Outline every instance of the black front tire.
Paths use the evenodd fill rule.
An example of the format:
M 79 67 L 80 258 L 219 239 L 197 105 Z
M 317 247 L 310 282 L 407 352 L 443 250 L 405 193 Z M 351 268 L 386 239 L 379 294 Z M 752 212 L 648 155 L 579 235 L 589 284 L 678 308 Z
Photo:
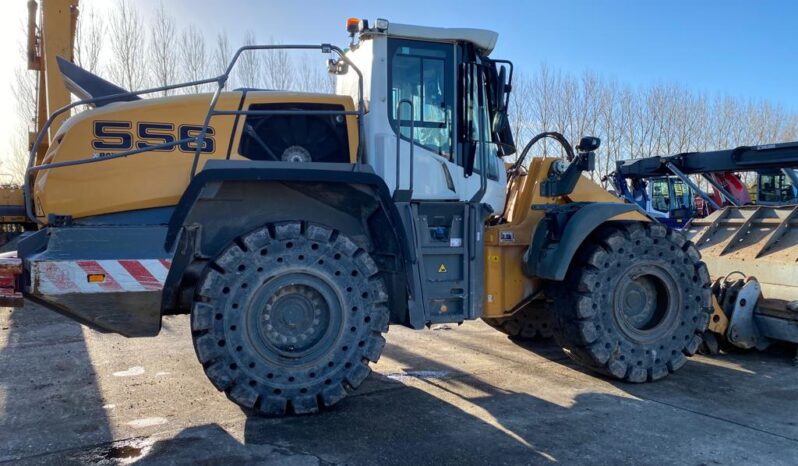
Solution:
M 711 295 L 709 275 L 697 249 L 679 233 L 659 224 L 630 223 L 604 227 L 590 237 L 583 247 L 563 282 L 552 283 L 550 287 L 556 339 L 572 359 L 591 369 L 614 378 L 631 382 L 643 382 L 657 380 L 679 369 L 698 349 L 711 312 Z
M 368 253 L 339 231 L 322 225 L 300 222 L 287 222 L 264 227 L 238 238 L 207 266 L 198 286 L 191 314 L 192 335 L 197 355 L 210 381 L 233 401 L 243 407 L 269 415 L 312 413 L 335 404 L 360 385 L 370 372 L 369 362 L 377 362 L 385 343 L 382 333 L 388 328 L 387 294 L 376 265 Z

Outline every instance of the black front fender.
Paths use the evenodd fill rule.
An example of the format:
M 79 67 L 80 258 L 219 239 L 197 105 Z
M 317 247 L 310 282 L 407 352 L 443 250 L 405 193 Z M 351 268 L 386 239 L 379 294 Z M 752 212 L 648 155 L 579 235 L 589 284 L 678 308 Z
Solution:
M 635 211 L 645 215 L 636 205 L 622 203 L 590 203 L 570 204 L 562 206 L 552 206 L 538 225 L 523 260 L 523 271 L 529 277 L 559 281 L 563 280 L 578 249 L 596 228 L 618 215 Z

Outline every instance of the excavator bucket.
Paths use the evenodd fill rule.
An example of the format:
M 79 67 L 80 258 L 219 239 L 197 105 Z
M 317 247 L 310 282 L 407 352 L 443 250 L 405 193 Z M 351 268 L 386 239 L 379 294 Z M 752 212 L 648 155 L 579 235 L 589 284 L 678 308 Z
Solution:
M 790 302 L 798 300 L 798 206 L 773 207 L 769 206 L 746 206 L 742 207 L 727 207 L 712 214 L 706 218 L 694 219 L 686 229 L 688 236 L 700 251 L 712 277 L 717 278 L 723 277 L 733 272 L 740 272 L 747 276 L 755 276 L 762 287 L 762 294 L 767 298 L 784 300 Z
M 718 305 L 713 316 L 714 322 L 727 318 L 729 323 L 722 336 L 729 342 L 738 347 L 763 349 L 773 341 L 785 341 L 798 343 L 798 206 L 745 206 L 741 207 L 727 207 L 701 219 L 695 218 L 685 230 L 700 252 L 715 283 L 713 290 Z

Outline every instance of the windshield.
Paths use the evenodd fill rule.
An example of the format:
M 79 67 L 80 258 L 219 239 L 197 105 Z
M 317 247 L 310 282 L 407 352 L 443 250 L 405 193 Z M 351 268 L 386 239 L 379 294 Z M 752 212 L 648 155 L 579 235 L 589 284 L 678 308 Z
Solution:
M 796 198 L 796 191 L 792 184 L 791 180 L 783 174 L 760 175 L 760 179 L 759 202 L 778 203 L 789 202 Z
M 454 98 L 453 79 L 453 47 L 448 44 L 403 40 L 392 40 L 390 44 L 390 117 L 395 129 L 403 138 L 410 139 L 412 121 L 414 142 L 439 155 L 452 159 L 452 135 L 453 131 L 452 112 Z
M 668 212 L 679 209 L 692 209 L 694 206 L 694 200 L 692 190 L 681 180 L 677 178 L 656 178 L 651 181 L 651 202 L 654 209 L 661 212 Z

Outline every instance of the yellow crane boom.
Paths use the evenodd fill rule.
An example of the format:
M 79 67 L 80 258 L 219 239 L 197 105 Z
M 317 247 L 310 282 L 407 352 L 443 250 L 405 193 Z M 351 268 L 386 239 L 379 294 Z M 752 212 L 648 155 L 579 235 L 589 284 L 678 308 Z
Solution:
M 37 94 L 37 106 L 36 129 L 29 134 L 31 143 L 38 132 L 44 125 L 49 115 L 58 109 L 70 103 L 70 93 L 65 86 L 55 58 L 60 56 L 70 61 L 74 59 L 74 44 L 78 15 L 79 0 L 28 0 L 28 45 L 27 49 L 28 69 L 38 71 Z M 63 114 L 49 127 L 48 144 L 42 144 L 37 153 L 37 164 L 40 163 L 59 127 L 69 115 Z

